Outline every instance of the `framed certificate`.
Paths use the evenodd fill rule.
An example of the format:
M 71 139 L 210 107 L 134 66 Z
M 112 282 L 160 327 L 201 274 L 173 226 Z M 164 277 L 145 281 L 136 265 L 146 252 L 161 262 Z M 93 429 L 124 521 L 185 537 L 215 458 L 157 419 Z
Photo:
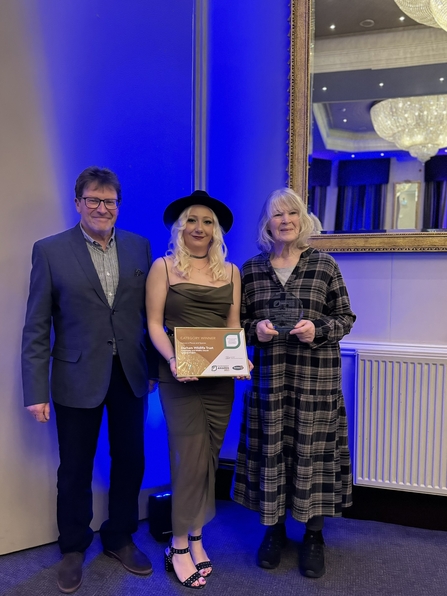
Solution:
M 249 371 L 244 333 L 241 328 L 175 327 L 174 330 L 177 377 L 226 377 L 249 376 Z

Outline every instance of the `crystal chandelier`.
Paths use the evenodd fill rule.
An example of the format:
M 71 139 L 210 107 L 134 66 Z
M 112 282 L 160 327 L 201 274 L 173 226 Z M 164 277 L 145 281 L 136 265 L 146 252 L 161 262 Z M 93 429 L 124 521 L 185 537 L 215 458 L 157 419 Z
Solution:
M 395 0 L 396 3 L 402 11 L 415 21 L 428 26 L 442 28 L 447 30 L 447 0 Z
M 447 0 L 430 0 L 430 6 L 432 14 L 435 20 L 439 25 L 442 28 L 447 31 Z
M 371 109 L 370 114 L 375 131 L 382 138 L 396 144 L 398 148 L 407 151 L 421 162 L 425 162 L 437 153 L 439 149 L 447 146 L 447 95 L 434 95 L 428 96 L 388 99 L 375 104 Z

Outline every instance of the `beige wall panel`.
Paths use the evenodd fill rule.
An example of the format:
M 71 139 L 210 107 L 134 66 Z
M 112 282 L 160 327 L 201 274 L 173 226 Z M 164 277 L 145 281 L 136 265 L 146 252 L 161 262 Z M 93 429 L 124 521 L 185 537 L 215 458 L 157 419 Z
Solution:
M 0 335 L 1 347 L 0 370 L 0 400 L 2 412 L 0 419 L 0 509 L 0 554 L 52 541 L 57 537 L 55 514 L 57 451 L 54 421 L 47 425 L 36 425 L 23 407 L 20 374 L 20 345 L 29 277 L 32 244 L 35 240 L 61 230 L 65 227 L 52 157 L 49 123 L 43 122 L 41 97 L 35 83 L 39 78 L 44 86 L 44 75 L 36 70 L 39 61 L 31 35 L 19 13 L 26 4 L 15 0 L 1 0 L 0 7 L 0 177 L 2 215 L 0 219 Z

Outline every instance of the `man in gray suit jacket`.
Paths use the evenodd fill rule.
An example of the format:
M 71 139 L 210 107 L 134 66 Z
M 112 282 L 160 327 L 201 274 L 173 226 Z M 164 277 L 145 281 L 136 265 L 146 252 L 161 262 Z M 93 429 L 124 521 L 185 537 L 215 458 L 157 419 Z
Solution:
M 102 524 L 100 532 L 105 554 L 120 561 L 127 570 L 140 575 L 149 575 L 152 571 L 151 562 L 131 541 L 138 524 L 138 498 L 144 471 L 144 452 L 143 435 L 145 402 L 148 390 L 154 387 L 155 370 L 149 371 L 150 360 L 145 308 L 145 282 L 151 263 L 150 245 L 146 238 L 115 228 L 121 200 L 121 188 L 117 176 L 108 169 L 89 167 L 80 174 L 75 185 L 75 205 L 81 221 L 75 228 L 36 242 L 33 249 L 31 278 L 22 348 L 22 371 L 25 406 L 38 422 L 47 422 L 50 416 L 50 391 L 56 418 L 60 457 L 58 472 L 57 516 L 60 548 L 63 558 L 58 571 L 58 586 L 63 593 L 72 593 L 80 586 L 85 552 L 92 540 L 92 471 L 104 406 L 107 410 L 111 465 L 109 500 L 109 519 Z

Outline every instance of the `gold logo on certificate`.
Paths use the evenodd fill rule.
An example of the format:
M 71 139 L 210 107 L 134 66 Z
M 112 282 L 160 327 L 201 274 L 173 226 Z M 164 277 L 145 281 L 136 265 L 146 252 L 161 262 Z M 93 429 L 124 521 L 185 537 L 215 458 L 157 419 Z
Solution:
M 177 372 L 178 377 L 225 377 L 248 376 L 249 372 L 244 331 L 240 328 L 214 328 L 192 327 L 176 327 L 174 331 Z

